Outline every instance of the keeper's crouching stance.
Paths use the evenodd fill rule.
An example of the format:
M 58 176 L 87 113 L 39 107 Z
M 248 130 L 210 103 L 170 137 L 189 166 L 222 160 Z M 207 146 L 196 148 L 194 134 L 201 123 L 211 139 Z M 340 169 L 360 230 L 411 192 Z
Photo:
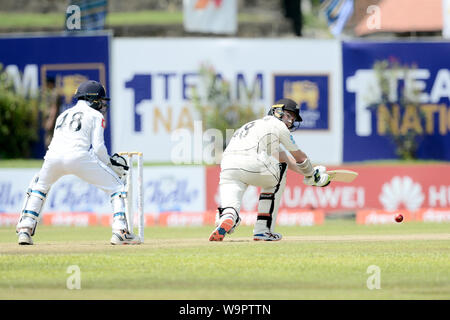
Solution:
M 80 85 L 75 96 L 78 100 L 77 104 L 63 112 L 57 119 L 53 137 L 45 156 L 43 165 L 38 174 L 34 176 L 27 190 L 19 221 L 16 227 L 19 245 L 33 245 L 32 237 L 35 233 L 36 227 L 49 192 L 52 185 L 62 176 L 72 174 L 104 191 L 109 195 L 113 211 L 113 216 L 111 244 L 136 244 L 140 243 L 139 237 L 130 232 L 126 221 L 124 199 L 126 195 L 124 184 L 127 168 L 126 160 L 116 154 L 109 158 L 104 142 L 104 116 L 107 106 L 105 101 L 110 100 L 106 96 L 105 90 L 101 84 L 95 81 L 87 81 Z
M 325 167 L 321 166 L 312 167 L 311 163 L 306 154 L 297 147 L 289 132 L 297 128 L 302 119 L 299 113 L 299 107 L 295 102 L 289 99 L 281 99 L 271 107 L 268 116 L 248 123 L 241 127 L 234 135 L 224 153 L 222 160 L 219 186 L 220 204 L 216 218 L 216 228 L 210 236 L 209 241 L 222 241 L 227 233 L 231 234 L 240 223 L 239 213 L 243 195 L 249 185 L 261 187 L 261 191 L 258 205 L 258 214 L 253 233 L 253 240 L 274 241 L 282 240 L 281 234 L 274 232 L 280 201 L 286 185 L 286 175 L 288 168 L 304 176 L 303 182 L 308 185 L 323 187 L 328 185 L 330 181 Z M 279 150 L 280 144 L 291 154 Z

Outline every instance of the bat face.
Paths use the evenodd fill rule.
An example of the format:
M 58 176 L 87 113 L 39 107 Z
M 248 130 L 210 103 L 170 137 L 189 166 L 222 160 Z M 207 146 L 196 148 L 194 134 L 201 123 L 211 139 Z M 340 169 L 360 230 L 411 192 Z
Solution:
M 349 183 L 353 181 L 358 175 L 358 173 L 350 170 L 345 170 L 341 169 L 339 170 L 331 170 L 326 172 L 330 175 L 330 180 L 333 181 L 344 182 Z

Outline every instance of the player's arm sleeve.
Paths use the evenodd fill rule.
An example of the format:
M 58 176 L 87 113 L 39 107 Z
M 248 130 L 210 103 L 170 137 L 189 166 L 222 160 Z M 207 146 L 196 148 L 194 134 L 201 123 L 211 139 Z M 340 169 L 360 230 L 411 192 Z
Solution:
M 296 144 L 289 130 L 285 127 L 286 128 L 281 128 L 279 134 L 279 138 L 280 142 L 284 147 L 287 151 L 295 151 L 299 150 L 299 148 Z
M 94 152 L 100 160 L 106 164 L 110 163 L 109 155 L 108 154 L 104 141 L 104 127 L 105 121 L 103 117 L 95 117 L 94 120 L 94 124 L 92 134 L 92 143 L 91 141 L 92 147 Z

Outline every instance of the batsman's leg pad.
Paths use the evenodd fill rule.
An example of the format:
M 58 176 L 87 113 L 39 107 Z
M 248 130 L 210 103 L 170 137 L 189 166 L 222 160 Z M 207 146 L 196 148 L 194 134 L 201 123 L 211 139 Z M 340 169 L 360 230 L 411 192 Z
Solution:
M 259 199 L 258 210 L 257 220 L 257 224 L 262 225 L 269 230 L 270 230 L 272 223 L 272 216 L 274 207 L 275 195 L 274 193 L 262 192 L 260 195 Z
M 286 175 L 287 163 L 280 163 L 280 176 L 279 181 L 275 187 L 271 188 L 263 188 L 260 195 L 258 207 L 258 214 L 256 224 L 255 222 L 254 234 L 261 234 L 267 232 L 273 233 L 274 228 L 281 198 L 285 188 L 286 182 Z

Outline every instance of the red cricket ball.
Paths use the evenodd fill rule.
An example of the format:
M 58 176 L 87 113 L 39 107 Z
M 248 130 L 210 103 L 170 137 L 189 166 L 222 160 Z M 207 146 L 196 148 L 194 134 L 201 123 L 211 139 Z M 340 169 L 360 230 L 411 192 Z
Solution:
M 403 215 L 399 214 L 395 216 L 395 221 L 399 223 L 403 221 Z

